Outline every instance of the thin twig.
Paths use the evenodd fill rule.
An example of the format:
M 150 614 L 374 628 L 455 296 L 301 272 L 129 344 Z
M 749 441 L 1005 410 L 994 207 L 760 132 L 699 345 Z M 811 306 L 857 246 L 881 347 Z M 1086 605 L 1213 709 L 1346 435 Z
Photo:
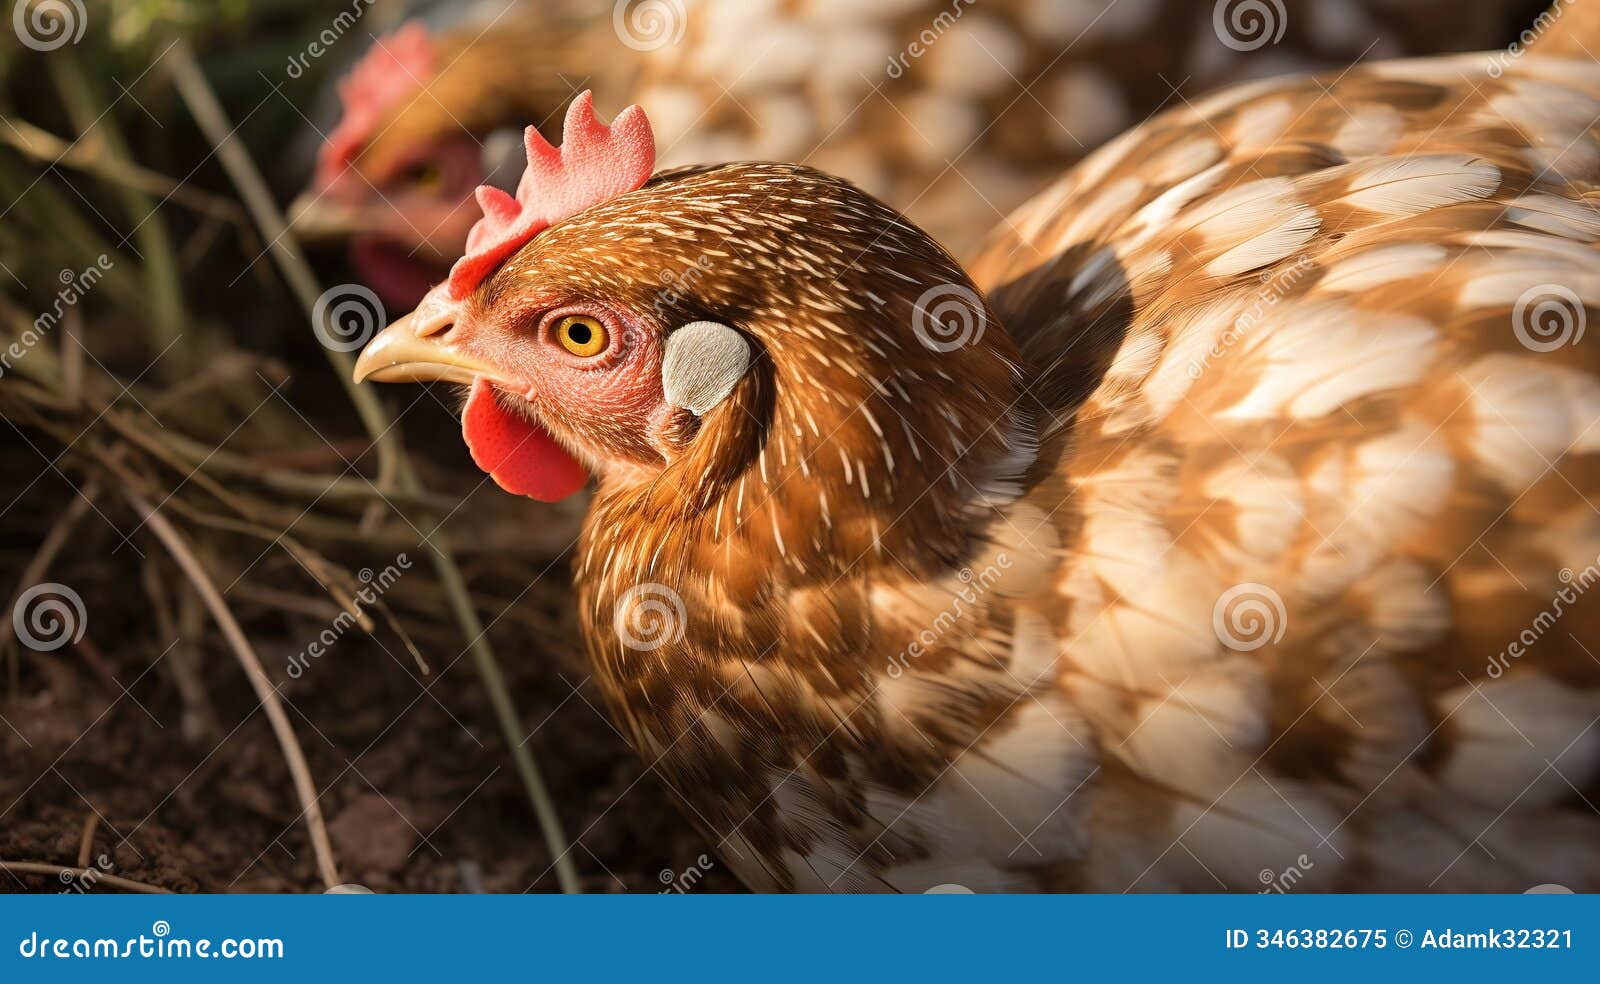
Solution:
M 274 201 L 270 191 L 201 70 L 189 42 L 179 38 L 166 52 L 175 86 L 202 131 L 213 144 L 218 161 L 229 174 L 251 216 L 267 240 L 269 250 L 309 317 L 321 292 L 316 279 Z M 386 471 L 382 461 L 397 459 L 404 453 L 382 407 L 371 391 L 357 386 L 352 379 L 354 361 L 350 354 L 323 346 L 365 427 L 379 442 L 380 472 Z
M 249 680 L 274 730 L 300 800 L 321 876 L 329 889 L 341 883 L 311 773 L 277 691 L 265 673 L 251 645 L 209 576 L 175 527 L 138 494 L 128 491 L 126 496 L 143 521 L 162 542 L 187 577 L 217 623 Z
M 255 479 L 265 486 L 286 493 L 309 495 L 316 499 L 361 500 L 384 498 L 397 502 L 448 509 L 452 504 L 446 496 L 436 493 L 411 493 L 403 490 L 379 491 L 368 479 L 342 475 L 320 474 L 268 466 L 245 455 L 213 447 L 171 431 L 163 431 L 154 435 L 192 465 L 243 478 Z
M 179 624 L 181 604 L 193 610 L 194 594 L 183 591 L 179 584 L 180 599 L 175 601 L 169 593 L 155 559 L 147 557 L 141 567 L 141 578 L 157 625 L 158 637 L 175 640 L 169 655 L 163 663 L 173 678 L 183 704 L 181 731 L 186 740 L 197 743 L 204 739 L 213 743 L 224 734 L 220 722 L 204 685 L 201 670 L 201 655 L 195 642 L 199 635 L 198 623 L 193 632 L 182 631 Z
M 101 883 L 129 891 L 147 894 L 173 894 L 170 889 L 160 887 L 87 868 L 75 868 L 39 862 L 11 861 L 0 860 L 0 869 L 18 874 L 32 874 L 49 875 L 68 881 L 92 876 L 95 883 Z
M 249 154 L 235 138 L 226 115 L 200 69 L 190 44 L 180 38 L 168 52 L 175 85 L 200 127 L 216 148 L 218 158 L 239 191 L 286 279 L 310 318 L 320 293 L 317 280 Z M 430 541 L 426 543 L 452 611 L 468 641 L 468 647 L 532 804 L 563 891 L 573 894 L 582 891 L 558 815 L 525 738 L 519 716 L 458 567 L 447 546 Z M 378 485 L 419 496 L 424 492 L 406 456 L 397 428 L 370 390 L 354 384 L 351 354 L 323 347 L 379 452 Z
M 63 396 L 71 406 L 82 402 L 85 353 L 82 343 L 82 310 L 76 306 L 66 310 L 61 339 L 61 364 L 63 372 Z
M 66 166 L 151 194 L 159 195 L 226 222 L 242 225 L 246 220 L 242 211 L 234 202 L 178 182 L 165 175 L 108 154 L 98 138 L 91 136 L 72 143 L 18 118 L 8 117 L 6 126 L 0 128 L 0 142 L 12 147 L 37 163 Z
M 99 821 L 99 814 L 92 811 L 86 815 L 80 837 L 77 865 L 80 869 L 88 869 L 93 846 L 94 837 Z

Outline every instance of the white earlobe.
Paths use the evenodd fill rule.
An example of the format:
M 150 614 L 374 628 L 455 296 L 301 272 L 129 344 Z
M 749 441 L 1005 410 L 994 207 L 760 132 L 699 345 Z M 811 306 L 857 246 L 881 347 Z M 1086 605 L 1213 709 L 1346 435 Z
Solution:
M 663 390 L 668 404 L 688 410 L 698 417 L 708 412 L 725 398 L 747 371 L 752 355 L 751 345 L 737 330 L 719 323 L 701 321 L 682 326 L 667 338 L 662 367 Z

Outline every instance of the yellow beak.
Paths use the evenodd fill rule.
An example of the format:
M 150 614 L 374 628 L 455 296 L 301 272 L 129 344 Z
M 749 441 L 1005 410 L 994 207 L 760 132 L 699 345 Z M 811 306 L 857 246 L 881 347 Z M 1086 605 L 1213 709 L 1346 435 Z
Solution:
M 442 334 L 438 317 L 421 320 L 416 310 L 390 324 L 366 345 L 355 365 L 354 380 L 359 383 L 369 379 L 376 382 L 406 382 L 445 381 L 471 384 L 477 376 L 504 383 L 508 382 L 501 370 L 462 351 Z

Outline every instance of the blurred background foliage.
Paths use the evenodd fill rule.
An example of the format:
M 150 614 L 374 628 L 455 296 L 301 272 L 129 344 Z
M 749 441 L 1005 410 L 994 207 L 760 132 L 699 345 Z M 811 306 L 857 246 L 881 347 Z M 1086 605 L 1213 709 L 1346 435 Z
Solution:
M 238 271 L 252 264 L 262 245 L 217 169 L 215 156 L 172 86 L 169 58 L 180 38 L 199 52 L 200 68 L 277 188 L 304 176 L 316 132 L 306 118 L 329 74 L 344 66 L 338 51 L 314 61 L 298 80 L 286 76 L 285 62 L 327 27 L 331 5 L 304 0 L 109 0 L 89 4 L 81 40 L 47 51 L 30 51 L 10 30 L 0 35 L 1 115 L 6 121 L 0 140 L 11 152 L 0 157 L 0 199 L 11 203 L 0 226 L 0 259 L 11 272 L 6 293 L 23 287 L 36 302 L 54 297 L 62 269 L 77 270 L 103 253 L 112 259 L 104 300 L 139 318 L 136 333 L 160 348 L 178 338 L 171 362 L 154 368 L 157 378 L 185 370 L 215 345 L 282 346 L 282 325 L 233 323 L 221 336 L 207 321 L 209 281 L 184 279 L 213 260 L 215 247 L 238 252 L 221 299 L 235 316 L 240 312 Z M 261 288 L 262 271 L 252 270 L 244 291 Z M 377 25 L 384 18 L 381 1 L 369 15 Z
M 25 45 L 9 23 L 0 33 L 0 353 L 0 472 L 8 476 L 0 501 L 0 591 L 13 597 L 42 578 L 70 583 L 89 603 L 93 639 L 116 644 L 96 673 L 152 666 L 153 703 L 172 702 L 183 720 L 176 756 L 206 754 L 228 725 L 214 705 L 251 699 L 238 675 L 217 684 L 201 669 L 235 650 L 177 553 L 190 552 L 221 591 L 280 691 L 330 735 L 381 693 L 329 694 L 283 675 L 280 651 L 293 653 L 342 610 L 354 611 L 375 648 L 363 654 L 365 691 L 429 680 L 422 651 L 442 653 L 446 669 L 460 658 L 470 689 L 451 700 L 458 715 L 483 718 L 492 766 L 502 762 L 526 832 L 537 815 L 549 854 L 529 867 L 557 873 L 548 887 L 578 887 L 528 739 L 490 645 L 539 637 L 544 653 L 570 654 L 576 646 L 562 563 L 582 505 L 530 515 L 527 504 L 495 493 L 469 465 L 447 410 L 452 394 L 379 396 L 349 384 L 349 353 L 319 345 L 307 312 L 318 289 L 352 279 L 337 252 L 303 260 L 272 206 L 251 210 L 245 173 L 258 172 L 279 204 L 304 181 L 335 110 L 330 83 L 378 33 L 404 18 L 406 4 L 377 0 L 46 0 L 84 10 L 82 37 L 59 45 Z M 77 691 L 78 665 L 18 647 L 8 632 L 0 646 L 7 702 Z M 422 559 L 373 612 L 357 610 L 357 570 L 382 568 L 403 551 Z M 359 26 L 292 75 L 286 68 L 345 11 L 359 13 Z M 519 667 L 524 701 L 542 701 L 561 662 Z M 150 539 L 149 505 L 172 519 L 180 550 Z M 393 408 L 420 405 L 404 438 Z M 321 768 L 314 748 L 311 771 L 332 779 L 338 760 Z M 292 883 L 315 875 L 308 852 Z M 342 650 L 362 654 L 363 639 L 349 639 Z

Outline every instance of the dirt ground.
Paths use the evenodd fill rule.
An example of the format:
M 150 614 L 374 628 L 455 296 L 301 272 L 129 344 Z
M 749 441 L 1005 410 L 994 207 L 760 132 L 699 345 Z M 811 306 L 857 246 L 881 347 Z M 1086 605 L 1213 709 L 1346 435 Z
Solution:
M 108 874 L 181 892 L 320 892 L 323 888 L 284 758 L 241 668 L 209 630 L 194 652 L 172 647 L 150 616 L 136 552 L 159 553 L 145 532 L 120 540 L 137 523 L 130 511 L 112 508 L 85 522 L 49 576 L 75 586 L 85 600 L 88 627 L 79 643 L 45 654 L 10 646 L 17 663 L 0 706 L 0 860 L 78 866 L 80 855 Z M 351 631 L 294 679 L 289 662 L 329 624 L 314 611 L 292 619 L 249 603 L 283 573 L 265 561 L 231 592 L 299 737 L 320 797 L 342 880 L 383 892 L 550 892 L 559 889 L 548 853 L 474 667 L 446 617 L 428 621 L 425 583 L 409 596 L 397 584 L 391 603 L 411 628 L 432 672 L 425 677 L 391 631 Z M 563 558 L 513 606 L 519 585 L 480 574 L 470 579 L 524 720 L 525 729 L 572 843 L 571 855 L 587 892 L 657 891 L 711 849 L 608 723 L 581 666 Z M 0 889 L 37 892 L 117 889 L 53 875 L 0 873 Z M 715 865 L 694 883 L 695 891 L 737 891 L 738 883 Z M 63 480 L 58 489 L 33 489 L 28 499 L 66 503 L 73 493 Z M 183 694 L 175 662 L 191 665 L 201 696 Z M 24 556 L 34 543 L 12 527 L 5 557 Z
M 0 863 L 73 867 L 105 858 L 102 874 L 179 892 L 321 892 L 324 888 L 286 759 L 240 663 L 167 550 L 124 495 L 143 494 L 192 546 L 257 653 L 304 751 L 342 880 L 382 892 L 557 891 L 553 861 L 446 592 L 413 535 L 420 521 L 376 490 L 381 470 L 360 417 L 294 293 L 245 216 L 212 220 L 170 202 L 159 214 L 170 230 L 190 322 L 176 350 L 153 341 L 144 305 L 122 298 L 111 279 L 87 295 L 0 379 L 0 624 Z M 696 859 L 716 854 L 607 722 L 579 654 L 567 550 L 580 512 L 516 500 L 492 487 L 464 452 L 450 387 L 390 387 L 378 394 L 433 505 L 502 669 L 569 841 L 585 892 L 658 891 L 694 866 L 694 890 L 738 891 L 738 882 L 717 864 L 702 873 Z M 64 168 L 40 175 L 26 162 L 0 154 L 0 186 L 31 189 L 0 229 L 0 262 L 29 283 L 25 292 L 0 275 L 0 318 L 32 320 L 55 303 L 62 273 L 91 265 L 93 251 L 50 238 L 62 214 L 116 215 L 119 189 Z M 226 203 L 235 186 L 166 83 L 152 73 L 134 104 L 119 106 L 134 158 Z M 289 536 L 345 574 L 382 570 L 404 549 L 416 561 L 382 597 L 396 624 L 376 615 L 372 632 L 353 627 L 295 677 L 290 664 L 337 621 L 339 606 L 286 543 Z M 18 643 L 11 602 L 38 582 L 61 582 L 82 597 L 85 633 L 74 643 L 40 653 Z M 289 103 L 229 95 L 226 57 L 208 61 L 244 139 L 288 199 L 298 185 L 277 173 L 277 152 L 305 123 Z M 46 131 L 76 133 L 43 70 L 12 75 Z M 117 890 L 107 879 L 72 879 L 0 869 L 0 891 Z M 329 245 L 309 257 L 322 285 L 352 282 L 343 248 Z M 103 231 L 135 301 L 143 273 L 111 227 Z M 30 570 L 55 531 L 71 526 L 46 570 Z M 330 479 L 356 488 L 342 499 L 305 490 Z M 93 507 L 66 523 L 82 490 L 99 487 Z M 253 68 L 243 76 L 247 94 L 260 85 Z M 413 639 L 429 673 L 406 650 Z

